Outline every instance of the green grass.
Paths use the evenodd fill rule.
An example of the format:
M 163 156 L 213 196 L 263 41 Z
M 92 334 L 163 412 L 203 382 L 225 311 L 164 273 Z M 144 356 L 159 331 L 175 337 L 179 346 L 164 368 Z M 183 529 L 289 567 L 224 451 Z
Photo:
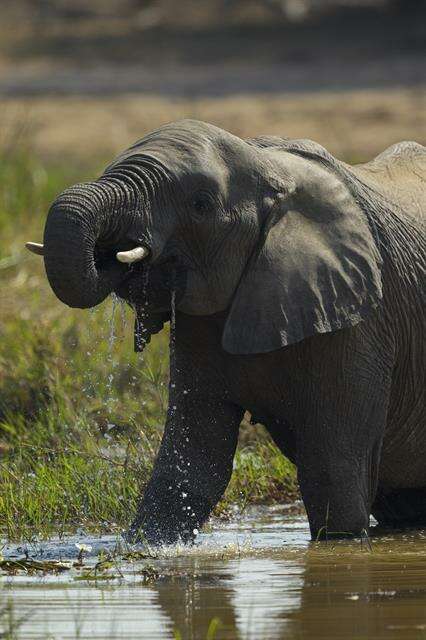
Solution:
M 58 192 L 70 184 L 96 175 L 97 167 L 81 167 L 75 162 L 44 164 L 22 146 L 16 153 L 5 147 L 0 156 L 0 456 L 0 535 L 13 539 L 32 539 L 69 531 L 78 527 L 90 529 L 119 529 L 127 526 L 138 495 L 148 479 L 161 436 L 167 403 L 168 373 L 168 329 L 154 338 L 143 356 L 132 351 L 133 318 L 130 310 L 109 300 L 92 312 L 68 309 L 57 300 L 47 284 L 41 260 L 22 249 L 26 240 L 40 240 L 48 206 Z M 262 432 L 245 425 L 236 458 L 234 475 L 217 513 L 226 513 L 230 504 L 280 502 L 296 495 L 295 471 Z

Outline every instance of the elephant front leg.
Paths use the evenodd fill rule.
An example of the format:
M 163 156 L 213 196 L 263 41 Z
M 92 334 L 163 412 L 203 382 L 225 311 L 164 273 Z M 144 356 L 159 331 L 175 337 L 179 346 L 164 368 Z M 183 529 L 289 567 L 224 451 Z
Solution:
M 138 541 L 145 541 L 151 544 L 169 544 L 179 541 L 191 541 L 225 491 L 232 472 L 233 458 L 237 443 L 239 425 L 244 411 L 226 400 L 226 391 L 218 380 L 209 379 L 209 371 L 204 371 L 199 376 L 195 367 L 182 365 L 178 367 L 179 373 L 171 386 L 168 416 L 163 438 L 153 472 L 129 533 L 129 538 Z

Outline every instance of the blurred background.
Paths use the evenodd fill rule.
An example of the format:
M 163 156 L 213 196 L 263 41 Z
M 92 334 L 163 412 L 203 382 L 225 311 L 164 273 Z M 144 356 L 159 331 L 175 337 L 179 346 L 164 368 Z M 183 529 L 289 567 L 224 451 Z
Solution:
M 147 480 L 161 435 L 167 401 L 168 365 L 168 328 L 156 337 L 143 355 L 133 353 L 133 314 L 110 298 L 92 313 L 64 307 L 54 296 L 47 283 L 42 260 L 24 250 L 25 240 L 41 241 L 47 211 L 56 194 L 72 183 L 95 178 L 114 155 L 162 123 L 185 117 L 204 119 L 242 136 L 268 134 L 315 139 L 340 158 L 353 163 L 368 160 L 398 140 L 409 139 L 426 144 L 426 2 L 419 0 L 46 0 L 2 0 L 0 18 L 0 497 L 0 521 L 10 537 L 25 537 L 73 526 L 126 526 L 139 490 Z M 298 494 L 294 471 L 258 426 L 254 429 L 245 422 L 231 484 L 219 511 L 234 503 L 288 501 Z
M 422 0 L 168 0 L 7 0 L 2 2 L 0 32 L 0 90 L 3 127 L 8 118 L 25 117 L 31 122 L 33 139 L 37 153 L 58 155 L 103 156 L 116 152 L 161 123 L 183 117 L 206 119 L 245 137 L 265 133 L 314 138 L 336 154 L 355 160 L 368 158 L 390 144 L 404 138 L 426 141 L 426 2 Z

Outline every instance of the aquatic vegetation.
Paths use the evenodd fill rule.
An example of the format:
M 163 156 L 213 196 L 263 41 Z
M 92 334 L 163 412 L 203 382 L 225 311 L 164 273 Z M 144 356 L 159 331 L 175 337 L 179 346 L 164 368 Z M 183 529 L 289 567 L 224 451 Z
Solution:
M 45 166 L 26 149 L 13 153 L 9 149 L 0 155 L 0 278 L 1 288 L 0 325 L 0 534 L 11 539 L 32 539 L 57 533 L 61 535 L 75 528 L 119 531 L 128 525 L 140 489 L 148 479 L 161 437 L 167 403 L 169 354 L 168 328 L 155 338 L 143 354 L 133 353 L 133 311 L 110 300 L 91 312 L 66 308 L 58 302 L 48 286 L 43 265 L 23 249 L 26 237 L 40 237 L 47 209 L 55 194 L 69 183 L 96 174 L 96 168 L 78 167 L 57 163 Z M 232 503 L 242 507 L 251 502 L 283 502 L 296 496 L 295 472 L 259 427 L 255 429 L 244 423 L 232 481 L 216 513 L 224 516 Z
M 10 575 L 15 575 L 20 572 L 23 572 L 28 575 L 33 575 L 37 573 L 47 574 L 48 573 L 61 573 L 72 568 L 72 563 L 55 560 L 37 560 L 26 557 L 16 559 L 0 559 L 0 571 Z

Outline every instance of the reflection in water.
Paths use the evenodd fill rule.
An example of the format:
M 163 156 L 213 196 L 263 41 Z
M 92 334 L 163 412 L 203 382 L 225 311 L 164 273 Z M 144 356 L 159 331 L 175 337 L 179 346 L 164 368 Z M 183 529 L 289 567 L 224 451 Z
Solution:
M 290 616 L 292 634 L 280 636 L 284 638 L 290 637 L 311 638 L 324 640 L 364 638 L 394 640 L 418 640 L 426 637 L 426 540 L 420 535 L 411 539 L 397 539 L 375 543 L 372 553 L 363 553 L 357 550 L 352 554 L 348 548 L 344 551 L 310 552 L 306 553 L 300 607 Z
M 212 620 L 217 617 L 221 620 L 219 626 L 214 637 L 218 639 L 227 638 L 234 638 L 238 640 L 240 636 L 235 633 L 236 626 L 235 611 L 232 605 L 232 590 L 230 578 L 225 568 L 221 573 L 217 573 L 217 567 L 213 565 L 211 569 L 207 566 L 199 567 L 198 563 L 194 563 L 192 576 L 177 578 L 171 582 L 165 581 L 157 585 L 160 605 L 171 621 L 171 628 L 178 630 L 184 640 L 192 640 L 205 639 L 212 624 Z
M 1 637 L 22 639 L 67 640 L 76 639 L 107 640 L 115 638 L 130 640 L 166 640 L 173 638 L 169 620 L 162 612 L 157 603 L 157 593 L 152 588 L 136 589 L 127 587 L 111 588 L 102 585 L 94 586 L 54 586 L 50 580 L 46 583 L 39 583 L 28 588 L 18 588 L 10 584 L 8 589 L 3 590 L 2 597 L 3 602 L 10 595 L 14 604 L 15 620 L 24 616 L 25 620 L 16 635 L 6 635 Z M 2 629 L 3 634 L 7 627 L 5 619 Z
M 278 560 L 256 559 L 247 558 L 242 561 L 238 571 L 236 566 L 235 568 L 233 584 L 235 592 L 233 602 L 237 615 L 239 637 L 249 640 L 256 640 L 260 638 L 284 638 L 287 625 L 286 616 L 299 606 L 302 568 L 295 563 L 282 562 Z
M 310 544 L 306 521 L 275 509 L 258 511 L 241 521 L 232 523 L 203 536 L 199 546 L 191 549 L 169 550 L 156 560 L 149 561 L 164 576 L 151 584 L 143 584 L 140 573 L 141 565 L 122 564 L 123 579 L 111 584 L 75 582 L 74 575 L 40 579 L 25 577 L 3 578 L 3 600 L 10 596 L 19 615 L 32 609 L 30 617 L 21 628 L 17 638 L 79 638 L 173 639 L 177 629 L 182 640 L 205 640 L 213 630 L 212 619 L 219 618 L 220 624 L 211 638 L 218 640 L 285 640 L 294 638 L 320 640 L 353 640 L 357 639 L 418 640 L 426 638 L 426 534 L 419 532 L 373 540 L 373 551 L 362 548 L 357 541 L 326 544 Z M 46 555 L 66 555 L 67 546 L 52 543 L 44 550 Z M 97 551 L 102 544 L 112 546 L 112 539 L 97 540 Z

